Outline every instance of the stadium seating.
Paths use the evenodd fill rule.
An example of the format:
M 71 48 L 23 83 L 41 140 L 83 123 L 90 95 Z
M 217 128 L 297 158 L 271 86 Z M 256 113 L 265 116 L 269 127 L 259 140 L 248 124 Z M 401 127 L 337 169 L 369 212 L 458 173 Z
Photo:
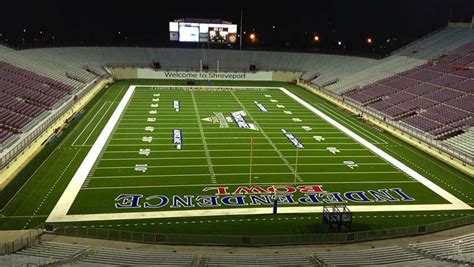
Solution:
M 450 146 L 463 152 L 472 157 L 474 157 L 474 127 L 472 127 L 464 133 L 450 138 L 445 141 L 446 144 Z
M 7 142 L 14 133 L 20 133 L 30 123 L 47 111 L 52 109 L 57 105 L 65 101 L 67 96 L 71 94 L 74 89 L 70 86 L 65 84 L 12 65 L 5 62 L 0 61 L 0 144 Z
M 445 240 L 434 241 L 414 244 L 410 244 L 410 247 L 418 252 L 423 255 L 429 256 L 439 260 L 463 264 L 467 264 L 474 265 L 474 233 L 470 234 Z
M 21 250 L 9 255 L 0 256 L 0 266 L 36 266 L 45 265 L 78 266 L 133 266 L 137 265 L 144 266 L 184 266 L 391 266 L 395 267 L 402 266 L 464 266 L 474 264 L 474 233 L 445 240 L 412 244 L 406 249 L 396 246 L 359 250 L 317 251 L 309 255 L 294 253 L 238 254 L 231 253 L 227 254 L 210 253 L 198 259 L 198 255 L 186 253 L 173 253 L 150 251 L 128 250 L 109 248 L 94 248 L 87 246 L 53 242 L 44 242 L 39 245 Z
M 86 266 L 89 264 L 92 266 L 101 266 L 102 264 L 109 265 L 130 265 L 138 265 L 145 266 L 156 265 L 179 266 L 194 266 L 197 260 L 195 255 L 180 253 L 167 253 L 147 252 L 113 249 L 99 249 L 87 255 L 79 261 L 74 264 L 81 266 Z
M 353 90 L 344 94 L 344 96 L 360 105 L 368 107 L 392 120 L 397 121 L 402 125 L 413 128 L 436 139 L 446 139 L 454 134 L 459 133 L 473 126 L 473 114 L 474 108 L 473 104 L 474 80 L 469 76 L 474 76 L 474 69 L 460 70 L 452 63 L 461 60 L 465 64 L 471 64 L 474 59 L 470 55 L 474 50 L 474 43 L 468 43 L 455 50 L 450 54 L 440 59 L 435 63 L 428 63 L 378 81 L 362 88 Z M 466 139 L 462 138 L 452 140 L 462 141 Z M 465 136 L 469 138 L 470 134 Z M 466 148 L 461 150 L 465 152 Z
M 0 256 L 0 266 L 40 266 L 58 264 L 64 261 L 69 261 L 83 254 L 90 248 L 86 246 L 69 244 L 50 242 L 44 242 L 42 244 L 22 250 L 10 255 Z
M 397 56 L 393 56 L 379 61 L 366 69 L 362 66 L 354 66 L 354 71 L 337 75 L 339 79 L 338 83 L 326 87 L 326 89 L 337 94 L 342 94 L 356 87 L 361 87 L 386 78 L 417 66 L 422 65 L 424 61 L 417 59 Z
M 423 38 L 417 40 L 391 54 L 402 56 L 408 56 L 423 59 L 427 59 L 438 58 L 448 51 L 450 51 L 466 43 L 473 42 L 474 38 L 471 28 L 451 27 L 448 26 Z
M 314 265 L 309 258 L 299 254 L 209 254 L 206 261 L 206 266 L 314 266 Z
M 379 266 L 391 264 L 399 263 L 403 266 L 413 261 L 418 261 L 424 259 L 422 256 L 412 251 L 406 250 L 396 246 L 386 247 L 373 249 L 349 251 L 319 252 L 314 253 L 317 259 L 325 266 L 352 266 L 375 265 Z

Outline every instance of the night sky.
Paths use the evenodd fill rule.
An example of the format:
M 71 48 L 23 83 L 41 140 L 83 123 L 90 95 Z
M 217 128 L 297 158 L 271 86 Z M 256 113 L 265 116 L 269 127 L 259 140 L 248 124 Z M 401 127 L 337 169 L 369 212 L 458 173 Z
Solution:
M 243 30 L 248 34 L 253 31 L 258 36 L 258 43 L 250 44 L 247 40 L 243 43 L 245 49 L 261 48 L 283 50 L 334 49 L 366 52 L 385 53 L 447 24 L 451 12 L 451 21 L 460 21 L 469 22 L 474 12 L 474 0 L 448 0 L 354 1 L 297 1 L 284 1 L 292 4 L 276 4 L 271 1 L 259 1 L 259 6 L 255 5 L 256 1 L 233 1 L 217 2 L 203 1 L 201 5 L 188 3 L 184 1 L 171 1 L 166 6 L 164 1 L 137 0 L 133 1 L 69 1 L 65 0 L 23 1 L 8 0 L 1 4 L 0 27 L 0 40 L 11 45 L 70 45 L 74 44 L 93 45 L 142 45 L 169 46 L 168 22 L 180 18 L 190 17 L 222 19 L 240 24 L 240 10 L 244 12 Z M 316 34 L 320 36 L 320 42 L 314 43 L 311 38 Z M 372 46 L 366 43 L 368 36 L 374 40 Z M 342 41 L 342 45 L 338 46 L 337 41 Z

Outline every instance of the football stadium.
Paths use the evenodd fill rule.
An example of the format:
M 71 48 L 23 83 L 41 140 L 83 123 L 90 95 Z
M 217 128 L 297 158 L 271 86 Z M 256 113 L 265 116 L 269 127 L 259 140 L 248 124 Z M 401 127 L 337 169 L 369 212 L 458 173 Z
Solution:
M 165 39 L 158 43 L 137 43 L 152 33 L 126 20 L 103 25 L 128 25 L 128 30 L 114 30 L 114 37 L 108 37 L 77 13 L 63 13 L 66 21 L 79 20 L 85 23 L 64 31 L 77 36 L 69 40 L 43 16 L 0 26 L 0 266 L 118 266 L 141 265 L 198 266 L 474 266 L 474 11 L 473 3 L 448 1 L 432 5 L 440 13 L 432 17 L 420 11 L 407 12 L 407 22 L 383 22 L 361 34 L 349 15 L 330 15 L 336 10 L 327 5 L 317 14 L 326 19 L 303 25 L 316 30 L 284 29 L 284 20 L 265 24 L 262 17 L 242 7 L 223 14 L 180 8 L 157 21 Z M 291 40 L 280 45 L 279 37 L 301 30 L 306 41 Z M 102 36 L 95 45 L 88 44 L 82 28 Z M 399 34 L 388 37 L 382 34 L 395 27 Z

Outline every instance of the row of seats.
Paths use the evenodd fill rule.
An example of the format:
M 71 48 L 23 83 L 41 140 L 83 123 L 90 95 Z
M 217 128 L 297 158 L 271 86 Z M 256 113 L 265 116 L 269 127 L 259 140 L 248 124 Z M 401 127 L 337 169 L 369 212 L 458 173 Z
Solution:
M 367 266 L 371 265 L 384 266 L 457 266 L 461 264 L 474 264 L 473 258 L 474 250 L 474 234 L 469 234 L 449 239 L 411 244 L 406 249 L 396 246 L 350 251 L 345 250 L 333 251 L 313 251 L 310 256 L 296 253 L 238 254 L 226 254 L 210 253 L 199 262 L 197 255 L 188 253 L 170 253 L 106 248 L 94 249 L 88 246 L 50 242 L 44 242 L 39 245 L 19 251 L 13 254 L 0 257 L 0 266 L 9 265 L 29 264 L 33 266 L 38 265 L 67 263 L 68 266 L 95 266 L 142 265 L 151 266 L 156 265 L 181 266 L 311 266 L 317 264 L 325 266 Z
M 286 253 L 282 254 L 209 254 L 205 262 L 206 266 L 314 266 L 310 258 L 299 254 L 291 254 Z
M 43 242 L 42 244 L 22 250 L 10 255 L 0 256 L 0 266 L 39 266 L 52 265 L 73 259 L 80 256 L 86 252 L 90 248 L 87 246 L 70 244 L 51 242 Z
M 23 129 L 28 125 L 36 118 L 38 118 L 49 109 L 65 100 L 68 95 L 72 93 L 73 87 L 52 79 L 12 65 L 6 62 L 0 61 L 0 146 L 5 143 L 14 138 L 15 134 L 23 132 Z
M 456 149 L 465 153 L 469 156 L 474 157 L 474 128 L 470 128 L 470 129 L 466 131 L 466 132 L 456 136 L 450 138 L 444 141 L 446 144 Z
M 196 256 L 192 254 L 178 253 L 167 253 L 145 252 L 114 249 L 100 249 L 88 254 L 74 265 L 85 266 L 89 265 L 94 266 L 100 266 L 104 264 L 111 265 L 144 265 L 148 266 L 157 265 L 180 266 L 194 266 L 196 263 Z
M 316 252 L 315 254 L 319 261 L 325 265 L 333 266 L 376 265 L 392 264 L 402 262 L 408 262 L 423 259 L 423 257 L 415 252 L 403 249 L 395 246 L 380 248 L 363 250 L 328 252 Z
M 326 266 L 415 266 L 470 266 L 474 264 L 474 233 L 461 236 L 445 240 L 410 244 L 409 248 L 405 249 L 395 246 L 362 250 L 346 251 L 316 252 L 314 254 L 321 265 Z
M 415 250 L 420 254 L 435 258 L 439 260 L 455 262 L 466 263 L 474 264 L 471 257 L 474 252 L 474 233 L 470 234 L 445 240 L 435 241 L 415 244 L 411 244 L 410 247 Z M 471 262 L 462 262 L 467 260 Z
M 445 61 L 446 63 L 441 62 L 444 57 L 436 63 L 431 62 L 384 79 L 370 85 L 345 93 L 344 97 L 356 102 L 360 105 L 369 107 L 391 120 L 399 121 L 401 125 L 418 129 L 434 138 L 442 140 L 467 128 L 474 126 L 474 104 L 474 69 L 456 66 L 452 63 L 458 58 L 467 58 L 472 61 L 463 60 L 469 64 L 474 63 L 474 57 L 469 56 L 474 53 L 474 42 L 465 45 L 455 50 L 456 57 Z
M 411 43 L 397 51 L 394 55 L 414 57 L 422 59 L 427 59 L 436 58 L 442 55 L 448 51 L 450 51 L 466 43 L 474 41 L 474 37 L 470 28 L 454 27 L 450 27 L 448 26 L 426 37 Z

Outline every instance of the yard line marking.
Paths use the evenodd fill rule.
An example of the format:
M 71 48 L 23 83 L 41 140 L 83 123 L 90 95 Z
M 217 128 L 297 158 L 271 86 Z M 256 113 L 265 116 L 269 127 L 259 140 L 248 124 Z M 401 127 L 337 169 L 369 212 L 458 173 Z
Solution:
M 141 138 L 111 138 L 112 141 L 117 140 L 128 140 L 133 141 L 131 140 L 137 141 L 141 141 Z M 325 137 L 325 139 L 347 139 L 354 140 L 351 138 L 346 136 L 344 137 Z M 248 137 L 232 137 L 230 141 L 243 139 L 248 141 Z M 206 140 L 221 140 L 224 138 L 220 137 L 206 137 Z M 186 137 L 186 140 L 201 140 L 201 138 L 199 137 Z M 154 137 L 153 140 L 169 140 L 169 138 L 159 137 Z M 314 138 L 310 137 L 302 137 L 298 139 L 305 140 L 314 140 Z M 265 137 L 257 137 L 259 136 L 252 138 L 255 139 L 265 139 Z M 352 143 L 349 144 L 360 144 L 356 142 Z M 317 144 L 328 144 L 326 143 L 314 143 Z M 341 144 L 339 143 L 334 143 L 337 144 Z M 286 144 L 289 142 L 285 142 Z
M 208 148 L 203 128 L 202 126 L 198 108 L 195 99 L 194 94 L 191 90 L 191 95 L 195 112 L 195 114 L 199 129 L 202 141 L 202 144 L 206 158 L 212 184 L 217 182 L 215 177 L 216 177 L 213 166 L 212 162 Z
M 114 150 L 113 150 L 111 151 L 106 151 L 105 153 L 111 154 L 116 153 L 136 153 L 137 151 Z M 179 151 L 180 153 L 189 152 L 204 152 L 207 150 L 205 149 L 187 149 L 185 150 Z M 339 149 L 343 152 L 344 151 L 369 151 L 369 150 L 365 148 L 363 149 Z M 227 152 L 230 150 L 228 149 L 208 149 L 208 151 L 213 152 Z M 276 151 L 273 149 L 254 149 L 254 151 L 265 152 Z M 306 148 L 303 150 L 308 151 L 327 151 L 327 149 L 326 148 L 322 149 L 312 149 Z M 160 150 L 159 153 L 164 153 L 177 152 L 176 150 Z M 232 149 L 233 152 L 244 152 L 249 150 L 243 149 Z M 274 147 L 280 151 L 284 151 L 282 152 L 290 151 L 294 152 L 296 150 L 294 149 L 279 149 Z M 126 146 L 138 146 L 136 145 L 123 145 Z M 112 146 L 121 146 L 119 145 L 109 145 Z M 282 155 L 283 158 L 283 153 L 277 153 Z M 275 145 L 273 143 L 272 147 Z
M 143 127 L 118 127 L 119 130 L 139 130 L 143 129 Z M 313 127 L 313 130 L 323 133 L 322 131 L 319 131 L 319 129 L 325 129 L 323 130 L 332 129 L 336 129 L 333 127 Z M 307 133 L 307 131 L 303 131 L 299 130 L 302 128 L 298 127 L 290 126 L 292 127 L 285 127 L 291 129 L 295 129 L 294 133 L 295 132 L 303 133 Z M 172 127 L 173 126 L 162 127 L 158 126 L 155 126 L 155 129 L 167 129 Z M 193 130 L 196 128 L 194 127 L 182 127 L 179 129 L 184 129 Z M 281 129 L 281 127 L 265 127 L 268 129 Z M 280 133 L 282 132 L 276 131 L 270 131 L 267 133 Z M 338 132 L 330 131 L 326 131 L 326 132 L 333 133 L 340 133 Z M 140 125 L 145 125 L 142 123 L 140 123 Z M 176 122 L 173 124 L 176 125 Z M 216 133 L 220 133 L 218 132 L 213 132 Z
M 86 124 L 86 125 L 76 138 L 73 142 L 72 144 L 74 147 L 74 145 L 78 139 L 82 136 L 83 132 L 88 128 L 90 124 L 94 121 L 95 117 L 99 115 L 101 110 L 102 110 L 102 109 L 107 103 L 104 102 L 101 107 L 96 113 L 90 120 L 88 124 Z
M 171 185 L 160 185 L 138 186 L 122 186 L 100 187 L 94 187 L 82 188 L 82 190 L 91 190 L 124 189 L 147 188 L 164 188 L 187 187 L 196 187 L 219 186 L 231 186 L 236 185 L 241 186 L 241 183 L 225 183 L 223 184 L 193 184 Z M 417 181 L 347 181 L 335 182 L 327 181 L 329 182 L 321 181 L 316 181 L 314 182 L 301 182 L 300 184 L 343 184 L 372 184 L 376 183 L 385 184 L 414 183 L 420 183 Z M 288 185 L 291 183 L 274 182 L 269 183 L 251 183 L 254 185 Z
M 164 165 L 166 166 L 160 165 L 148 165 L 147 168 L 186 168 L 203 167 L 207 167 L 208 165 L 199 164 L 201 165 Z M 341 163 L 302 163 L 298 166 L 345 166 L 345 164 Z M 105 167 L 97 167 L 94 169 L 134 169 L 134 166 L 107 166 Z M 248 166 L 248 164 L 213 164 L 213 167 L 244 167 Z M 392 165 L 387 163 L 358 163 L 359 166 L 368 165 Z M 260 164 L 253 164 L 253 166 L 281 166 L 281 164 L 271 164 L 264 163 Z
M 311 146 L 317 146 L 338 145 L 354 145 L 361 146 L 361 145 L 355 142 L 353 143 L 305 143 L 305 147 Z M 249 143 L 240 143 L 232 142 L 232 139 L 228 141 L 233 143 L 229 144 L 221 143 L 206 143 L 210 146 L 221 146 L 240 145 L 244 145 Z M 128 146 L 138 146 L 143 145 L 141 144 L 124 144 L 120 143 L 118 144 L 110 144 L 109 146 L 113 147 Z M 164 143 L 156 144 L 146 143 L 148 144 L 142 144 L 144 145 L 152 147 L 155 146 L 167 146 L 171 145 L 168 143 Z M 288 142 L 274 142 L 275 145 L 283 145 L 292 146 L 292 144 Z M 203 144 L 199 143 L 187 143 L 186 146 L 203 146 Z M 257 144 L 261 146 L 265 145 L 269 145 L 267 144 Z M 340 148 L 343 150 L 347 150 L 349 149 Z M 311 139 L 307 138 L 308 142 Z M 366 149 L 358 149 L 361 150 L 368 150 Z M 307 149 L 305 148 L 305 150 L 310 150 L 309 148 Z M 110 140 L 113 142 L 115 139 Z M 300 141 L 303 138 L 299 138 Z M 215 150 L 210 149 L 213 151 Z
M 91 179 L 117 179 L 138 178 L 154 178 L 179 177 L 188 176 L 192 177 L 199 176 L 208 176 L 208 174 L 196 174 L 188 173 L 186 174 L 176 174 L 154 175 L 132 175 L 124 176 L 126 175 L 114 176 L 90 176 Z M 366 172 L 352 171 L 348 170 L 347 172 L 299 172 L 299 174 L 306 174 L 310 175 L 317 174 L 347 174 L 351 175 L 362 174 L 399 174 L 404 172 L 398 171 L 374 171 Z M 253 174 L 264 175 L 295 175 L 290 172 L 256 172 Z M 247 175 L 248 178 L 248 172 L 246 173 L 216 173 L 215 176 L 226 176 Z M 287 176 L 290 178 L 292 176 Z
M 113 103 L 111 103 L 107 109 L 103 114 L 102 116 L 96 124 L 94 128 L 92 130 L 82 144 L 83 147 L 85 144 L 94 132 L 99 124 L 101 123 L 103 119 L 107 114 L 107 113 L 110 109 L 112 107 Z
M 148 157 L 145 159 L 150 160 L 178 160 L 199 159 L 206 159 L 206 157 L 168 157 L 158 158 Z M 134 158 L 112 158 L 108 159 L 106 158 L 102 158 L 101 161 L 110 161 L 133 160 L 143 160 L 143 157 L 138 157 Z M 220 157 L 215 156 L 212 158 L 217 159 L 248 159 L 248 156 L 227 156 L 229 157 L 224 156 Z M 380 158 L 377 156 L 370 155 L 364 156 L 360 156 L 357 155 L 353 156 L 349 156 L 352 158 Z M 281 158 L 278 156 L 254 156 L 253 158 L 269 159 L 276 158 Z M 298 158 L 327 158 L 327 156 L 298 156 Z M 347 156 L 333 155 L 332 154 L 331 158 L 347 158 Z M 288 156 L 285 158 L 294 158 L 297 156 Z

